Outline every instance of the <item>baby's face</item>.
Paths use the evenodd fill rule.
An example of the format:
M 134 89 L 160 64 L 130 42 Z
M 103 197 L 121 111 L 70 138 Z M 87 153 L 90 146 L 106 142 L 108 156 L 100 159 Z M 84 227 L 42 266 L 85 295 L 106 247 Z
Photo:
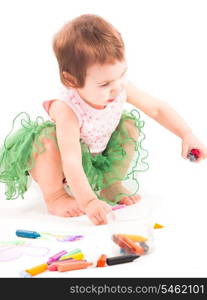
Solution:
M 101 65 L 96 64 L 88 68 L 87 73 L 85 84 L 84 88 L 78 88 L 77 90 L 82 99 L 83 99 L 89 104 L 95 108 L 99 109 L 103 108 L 112 101 L 108 101 L 114 99 L 122 90 L 124 86 L 127 67 L 126 61 L 125 60 L 121 62 L 117 61 L 115 64 L 111 64 Z

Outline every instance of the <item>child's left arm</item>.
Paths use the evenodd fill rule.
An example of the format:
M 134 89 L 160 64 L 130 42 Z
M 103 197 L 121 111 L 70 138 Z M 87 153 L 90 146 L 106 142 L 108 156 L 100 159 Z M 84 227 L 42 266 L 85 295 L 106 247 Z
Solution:
M 142 111 L 147 115 L 152 118 L 179 137 L 181 138 L 182 142 L 182 157 L 187 158 L 188 153 L 194 148 L 199 149 L 201 154 L 197 162 L 207 157 L 207 149 L 203 143 L 194 135 L 191 129 L 179 114 L 169 105 L 165 102 L 157 98 L 151 96 L 135 87 L 131 82 L 127 82 L 125 86 L 127 94 L 127 101 Z

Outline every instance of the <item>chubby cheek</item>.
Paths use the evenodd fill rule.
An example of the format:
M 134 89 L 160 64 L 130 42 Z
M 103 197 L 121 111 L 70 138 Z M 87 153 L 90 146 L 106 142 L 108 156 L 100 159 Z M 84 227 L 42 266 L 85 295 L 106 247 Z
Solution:
M 95 102 L 96 101 L 100 99 L 101 101 L 105 101 L 109 99 L 110 91 L 106 89 L 95 89 L 93 93 L 92 98 Z

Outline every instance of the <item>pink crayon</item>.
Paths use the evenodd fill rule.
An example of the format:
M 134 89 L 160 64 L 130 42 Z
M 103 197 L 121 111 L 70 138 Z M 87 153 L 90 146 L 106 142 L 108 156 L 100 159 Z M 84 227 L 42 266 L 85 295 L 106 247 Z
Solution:
M 62 256 L 66 254 L 68 252 L 66 250 L 62 250 L 62 251 L 54 255 L 48 259 L 47 264 L 51 264 L 51 263 L 56 261 Z
M 116 210 L 126 207 L 126 205 L 124 204 L 119 204 L 121 205 L 116 205 L 112 207 L 112 210 Z
M 49 266 L 48 265 L 48 270 L 51 271 L 56 271 L 58 270 L 58 266 L 64 264 L 68 264 L 70 262 L 72 264 L 78 263 L 81 262 L 86 262 L 86 260 L 78 260 L 70 258 L 71 259 L 69 259 L 62 261 L 57 261 L 53 263 Z

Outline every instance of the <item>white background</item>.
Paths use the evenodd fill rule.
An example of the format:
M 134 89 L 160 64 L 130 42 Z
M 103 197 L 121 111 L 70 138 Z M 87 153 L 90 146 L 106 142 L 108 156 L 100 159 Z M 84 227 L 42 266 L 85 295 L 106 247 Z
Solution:
M 206 101 L 207 55 L 206 31 L 207 25 L 207 6 L 205 0 L 194 0 L 118 1 L 113 0 L 96 1 L 86 0 L 66 1 L 62 0 L 52 1 L 9 1 L 1 1 L 0 16 L 0 87 L 1 98 L 0 121 L 0 138 L 1 142 L 10 129 L 14 117 L 21 111 L 27 111 L 33 119 L 38 115 L 47 116 L 42 107 L 42 101 L 53 96 L 59 83 L 58 68 L 52 49 L 52 37 L 66 21 L 84 13 L 95 13 L 107 19 L 121 32 L 126 45 L 129 70 L 128 77 L 141 89 L 171 104 L 182 116 L 200 139 L 207 145 Z M 150 171 L 140 175 L 142 201 L 155 209 L 156 222 L 163 224 L 165 229 L 155 232 L 155 251 L 139 263 L 129 264 L 127 268 L 122 265 L 99 272 L 97 269 L 84 270 L 84 273 L 74 272 L 75 276 L 112 276 L 145 277 L 207 276 L 206 252 L 207 248 L 206 235 L 207 192 L 206 187 L 206 161 L 197 164 L 181 159 L 181 140 L 142 113 L 142 118 L 146 121 L 145 132 L 147 136 L 145 146 L 149 151 Z M 25 200 L 5 201 L 4 188 L 1 183 L 1 228 L 7 228 L 11 231 L 23 226 L 29 229 L 41 228 L 47 224 L 47 228 L 54 228 L 54 224 L 61 229 L 67 229 L 72 221 L 47 215 L 46 209 L 36 186 L 27 192 Z M 6 263 L 1 263 L 1 276 L 15 276 Z M 90 225 L 84 216 L 74 221 L 81 227 L 80 219 Z M 44 272 L 43 277 L 49 275 Z

